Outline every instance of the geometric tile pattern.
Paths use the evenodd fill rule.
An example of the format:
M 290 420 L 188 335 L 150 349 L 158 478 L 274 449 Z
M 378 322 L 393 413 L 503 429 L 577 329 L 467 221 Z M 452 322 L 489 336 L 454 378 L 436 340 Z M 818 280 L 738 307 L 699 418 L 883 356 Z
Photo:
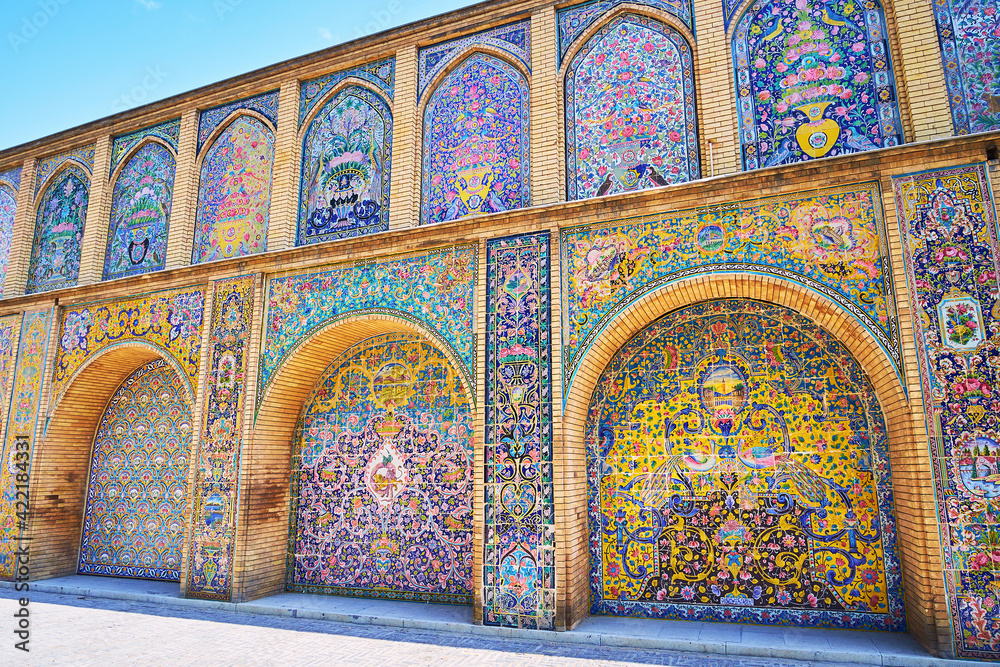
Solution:
M 90 174 L 71 159 L 49 184 L 41 198 L 37 210 L 37 216 L 26 290 L 29 294 L 76 285 L 80 266 L 81 247 L 89 199 Z
M 961 135 L 1000 129 L 1000 57 L 1000 33 L 997 22 L 997 5 L 995 0 L 968 0 L 958 3 L 953 0 L 938 0 L 933 3 L 955 133 Z
M 112 176 L 121 160 L 147 137 L 157 137 L 176 152 L 178 148 L 180 128 L 180 118 L 173 120 L 127 134 L 116 136 L 113 141 L 111 159 L 110 175 Z
M 387 100 L 369 89 L 353 85 L 342 89 L 327 101 L 311 121 L 303 141 L 297 236 L 297 246 L 384 231 L 388 228 L 392 132 L 392 116 Z
M 733 202 L 720 207 L 685 210 L 659 215 L 613 221 L 596 225 L 562 230 L 564 317 L 564 385 L 569 388 L 581 359 L 596 338 L 623 309 L 645 294 L 673 281 L 709 273 L 762 273 L 798 283 L 834 301 L 871 332 L 901 375 L 901 359 L 895 303 L 878 182 L 871 182 L 760 199 Z
M 114 184 L 112 197 L 111 220 L 108 236 L 103 279 L 107 280 L 146 273 L 165 267 L 165 260 L 169 219 L 172 202 L 175 158 L 167 147 L 156 141 L 150 141 L 139 148 L 123 166 Z
M 130 342 L 142 342 L 152 346 L 162 355 L 171 359 L 183 371 L 182 378 L 191 393 L 197 383 L 201 353 L 201 335 L 205 297 L 204 289 L 189 289 L 183 290 L 171 290 L 138 296 L 127 300 L 76 304 L 63 310 L 61 328 L 50 391 L 53 403 L 57 402 L 79 369 L 96 354 L 107 348 Z
M 442 352 L 418 335 L 395 333 L 371 337 L 351 347 L 330 365 L 315 385 L 299 424 L 292 464 L 292 526 L 289 534 L 288 589 L 293 591 L 434 602 L 471 604 L 473 589 L 473 427 L 470 403 L 459 375 Z
M 473 53 L 435 86 L 424 112 L 421 225 L 454 220 L 471 215 L 508 211 L 530 205 L 529 142 L 529 86 L 522 72 L 509 63 L 482 53 Z
M 384 93 L 389 100 L 393 100 L 395 76 L 395 58 L 390 58 L 358 67 L 329 74 L 302 82 L 300 92 L 299 127 L 303 124 L 309 116 L 312 109 L 331 91 L 347 78 L 357 78 L 372 84 L 378 89 Z
M 194 482 L 186 593 L 188 597 L 227 601 L 232 599 L 235 540 L 237 529 L 244 405 L 246 398 L 247 370 L 257 277 L 253 274 L 214 282 L 208 360 L 198 450 L 194 463 L 196 467 Z
M 557 10 L 559 51 L 560 62 L 564 58 L 575 40 L 615 7 L 627 3 L 631 5 L 641 5 L 668 12 L 682 21 L 689 29 L 693 30 L 693 12 L 690 0 L 590 0 L 592 1 Z
M 418 56 L 418 99 L 438 73 L 445 69 L 453 59 L 470 46 L 475 45 L 485 46 L 505 52 L 519 61 L 530 71 L 530 20 L 493 29 L 419 49 Z
M 235 118 L 208 148 L 201 167 L 194 246 L 192 264 L 255 254 L 266 250 L 275 138 L 272 130 L 257 118 L 242 113 Z
M 692 53 L 687 41 L 675 30 L 651 18 L 625 13 L 614 18 L 577 51 L 566 74 L 566 148 L 568 198 L 575 199 L 633 191 L 690 180 L 700 175 Z
M 39 161 L 36 173 L 35 190 L 36 196 L 49 177 L 58 170 L 61 165 L 68 160 L 78 164 L 84 168 L 88 174 L 92 172 L 94 163 L 95 147 L 89 146 L 71 151 Z
M 126 379 L 112 397 L 98 427 L 91 466 L 79 564 L 79 573 L 178 581 L 180 575 L 187 497 L 187 475 L 192 426 L 188 386 L 165 360 L 158 359 L 139 368 Z
M 997 279 L 1000 263 L 996 214 L 985 163 L 899 176 L 893 179 L 911 297 L 924 406 L 930 442 L 947 593 L 952 619 L 956 654 L 963 658 L 1000 659 L 1000 524 L 1000 404 L 993 393 L 1000 382 L 1000 286 Z
M 257 397 L 258 407 L 275 372 L 296 347 L 305 341 L 319 328 L 343 318 L 369 313 L 388 313 L 415 323 L 436 336 L 434 344 L 458 361 L 458 370 L 470 386 L 474 386 L 476 353 L 473 335 L 473 315 L 478 258 L 478 244 L 424 250 L 418 254 L 391 256 L 371 261 L 344 264 L 319 271 L 270 279 L 268 287 L 263 351 L 261 355 Z
M 793 310 L 763 302 L 731 299 L 701 303 L 664 316 L 627 341 L 604 370 L 593 395 L 585 431 L 588 467 L 592 613 L 601 614 L 860 629 L 905 630 L 905 626 L 885 423 L 874 389 L 862 369 L 841 343 Z
M 744 169 L 748 170 L 899 145 L 903 141 L 884 15 L 877 0 L 797 0 L 793 3 L 776 0 L 757 0 L 746 9 L 736 26 L 732 43 Z
M 486 351 L 486 410 L 484 456 L 485 471 L 484 490 L 485 513 L 483 599 L 485 624 L 509 627 L 552 630 L 555 626 L 556 600 L 555 533 L 552 470 L 551 337 L 549 279 L 549 233 L 534 234 L 487 240 Z
M 253 111 L 260 114 L 269 120 L 273 126 L 277 126 L 279 95 L 279 91 L 275 90 L 255 96 L 239 100 L 199 112 L 198 144 L 197 149 L 200 155 L 203 146 L 216 128 L 226 120 L 234 112 L 243 109 Z
M 24 313 L 22 317 L 13 387 L 10 397 L 11 409 L 7 415 L 0 469 L 0 578 L 10 579 L 14 574 L 16 551 L 26 526 L 26 512 L 16 503 L 30 493 L 28 485 L 44 371 L 47 358 L 51 316 L 51 310 Z M 0 343 L 0 352 L 4 349 Z

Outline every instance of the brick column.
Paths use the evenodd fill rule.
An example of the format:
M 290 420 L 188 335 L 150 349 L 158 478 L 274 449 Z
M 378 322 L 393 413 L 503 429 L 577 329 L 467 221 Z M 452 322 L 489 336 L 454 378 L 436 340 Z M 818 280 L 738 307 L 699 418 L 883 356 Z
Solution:
M 416 46 L 408 46 L 397 52 L 395 70 L 396 76 L 393 107 L 393 136 L 390 196 L 389 230 L 393 230 L 418 225 L 420 200 L 419 179 L 421 154 L 421 122 L 416 113 L 417 101 L 417 80 L 418 74 Z
M 558 84 L 557 59 L 558 52 L 556 10 L 551 6 L 534 13 L 531 18 L 531 63 L 532 67 L 530 103 L 531 205 L 545 205 L 559 202 L 565 190 L 560 177 L 561 160 L 559 135 L 561 127 L 558 94 L 560 88 Z
M 695 23 L 698 30 L 698 42 L 690 44 L 695 58 L 695 83 L 701 159 L 701 169 L 703 177 L 711 177 L 714 153 L 714 175 L 732 174 L 741 171 L 741 150 L 737 124 L 737 111 L 730 35 L 725 31 L 722 11 L 718 0 L 694 0 Z M 739 17 L 735 15 L 730 22 L 730 34 Z
M 26 286 L 27 274 L 33 240 L 35 221 L 33 206 L 38 162 L 37 158 L 27 158 L 23 165 L 19 190 L 17 194 L 17 205 L 12 233 L 11 245 L 3 295 L 7 297 L 24 295 Z
M 277 131 L 273 169 L 273 186 L 271 196 L 267 249 L 269 251 L 283 250 L 294 247 L 296 243 L 297 203 L 300 155 L 301 147 L 298 139 L 299 83 L 296 79 L 282 84 L 279 95 Z
M 97 139 L 95 148 L 94 165 L 91 177 L 87 215 L 82 242 L 80 266 L 77 284 L 82 285 L 100 282 L 103 277 L 103 269 L 109 225 L 111 198 L 111 185 L 109 181 L 110 161 L 112 138 L 109 134 Z
M 189 265 L 191 260 L 197 202 L 198 173 L 197 168 L 197 128 L 199 115 L 197 110 L 190 110 L 182 115 L 170 221 L 169 225 L 166 270 Z

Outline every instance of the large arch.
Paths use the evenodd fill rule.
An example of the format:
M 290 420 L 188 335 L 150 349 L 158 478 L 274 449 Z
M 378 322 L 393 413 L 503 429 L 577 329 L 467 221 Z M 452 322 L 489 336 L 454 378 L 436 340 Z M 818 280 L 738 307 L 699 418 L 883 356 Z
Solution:
M 922 608 L 934 600 L 931 572 L 940 569 L 940 555 L 933 550 L 933 536 L 918 518 L 933 510 L 935 501 L 925 482 L 931 472 L 925 450 L 919 447 L 906 393 L 890 360 L 868 331 L 828 299 L 800 285 L 775 277 L 750 274 L 718 274 L 676 281 L 643 296 L 623 310 L 584 355 L 567 397 L 563 420 L 567 456 L 563 473 L 568 478 L 586 479 L 586 457 L 583 447 L 588 410 L 599 378 L 609 362 L 625 343 L 661 316 L 692 304 L 726 298 L 751 299 L 790 308 L 828 332 L 846 348 L 869 378 L 885 417 L 893 487 L 902 490 L 905 506 L 897 495 L 896 511 L 904 590 L 907 603 L 907 617 L 911 627 L 926 629 L 933 613 Z M 589 560 L 577 558 L 567 561 L 567 627 L 571 627 L 590 614 Z M 573 514 L 575 520 L 566 527 L 567 534 L 579 536 L 566 552 L 588 552 L 586 520 Z M 586 490 L 567 488 L 562 500 L 567 508 L 587 505 Z
M 152 361 L 163 359 L 183 378 L 183 372 L 170 357 L 151 345 L 134 340 L 106 349 L 95 355 L 78 371 L 65 391 L 51 403 L 41 436 L 36 443 L 33 464 L 32 512 L 35 520 L 46 529 L 33 537 L 31 578 L 42 579 L 77 573 L 91 453 L 97 428 L 112 397 L 125 380 L 137 369 Z M 195 405 L 189 387 L 187 399 Z
M 233 601 L 251 600 L 285 591 L 290 513 L 290 486 L 295 433 L 306 401 L 330 364 L 359 342 L 379 335 L 399 333 L 415 334 L 438 348 L 457 372 L 461 364 L 431 332 L 409 320 L 387 314 L 368 314 L 344 318 L 318 329 L 286 358 L 263 391 L 255 417 L 252 438 L 244 454 L 244 465 L 247 470 L 244 512 L 238 533 L 237 570 L 248 574 L 234 582 Z M 472 404 L 475 388 L 459 373 L 464 391 Z M 478 582 L 479 554 L 475 552 L 474 581 Z M 474 403 L 472 409 L 473 423 L 479 423 Z M 477 514 L 475 530 L 479 530 L 481 519 Z

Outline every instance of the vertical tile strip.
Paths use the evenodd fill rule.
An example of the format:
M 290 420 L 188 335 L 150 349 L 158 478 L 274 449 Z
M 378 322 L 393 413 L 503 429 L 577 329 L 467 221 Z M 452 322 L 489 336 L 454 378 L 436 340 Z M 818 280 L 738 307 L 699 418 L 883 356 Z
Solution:
M 1000 605 L 995 604 L 1000 585 L 1000 529 L 995 522 L 1000 509 L 1000 419 L 995 392 L 1000 380 L 1000 289 L 997 278 L 1000 268 L 1000 245 L 997 237 L 996 216 L 985 165 L 975 164 L 894 177 L 898 217 L 902 233 L 932 464 L 947 591 L 957 656 L 965 658 L 1000 659 Z
M 555 535 L 552 473 L 551 366 L 549 233 L 491 239 L 487 245 L 486 437 L 485 452 L 484 622 L 489 625 L 535 629 L 555 629 Z
M 232 599 L 234 553 L 239 495 L 239 478 L 247 372 L 256 276 L 242 276 L 214 283 L 209 340 L 209 361 L 202 407 L 201 431 L 196 461 L 187 586 L 187 597 L 228 601 Z
M 10 396 L 10 409 L 7 416 L 0 470 L 0 579 L 13 579 L 16 567 L 16 552 L 27 527 L 23 506 L 17 506 L 17 500 L 25 498 L 17 493 L 27 491 L 30 506 L 30 487 L 26 490 L 37 422 L 41 390 L 48 347 L 51 311 L 45 310 L 24 314 L 22 321 L 13 391 Z M 27 452 L 27 458 L 18 455 Z

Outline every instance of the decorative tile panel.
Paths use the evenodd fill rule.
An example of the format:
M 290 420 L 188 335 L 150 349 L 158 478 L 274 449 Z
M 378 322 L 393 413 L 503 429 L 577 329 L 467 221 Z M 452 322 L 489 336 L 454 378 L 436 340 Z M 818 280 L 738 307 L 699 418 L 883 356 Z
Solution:
M 48 352 L 51 312 L 46 310 L 26 313 L 22 316 L 16 366 L 14 370 L 14 384 L 6 417 L 6 425 L 0 471 L 0 578 L 9 579 L 14 577 L 16 563 L 15 553 L 27 524 L 27 513 L 16 502 L 26 494 L 30 497 L 28 482 L 35 438 L 43 376 Z M 0 334 L 0 356 L 4 351 L 3 337 L 10 341 L 10 334 Z M 6 355 L 14 354 L 9 348 Z
M 573 57 L 566 75 L 566 148 L 568 197 L 572 200 L 639 190 L 700 178 L 700 168 L 692 52 L 685 38 L 665 24 L 644 16 L 625 14 L 615 18 L 597 32 Z
M 303 140 L 297 236 L 297 246 L 385 231 L 388 226 L 393 118 L 387 102 L 377 94 L 359 86 L 350 86 L 340 91 L 326 103 L 311 122 Z
M 10 188 L 6 182 L 0 181 L 0 299 L 4 292 L 4 286 L 9 260 L 15 216 L 17 208 L 17 191 Z
M 452 59 L 468 47 L 474 45 L 481 45 L 504 51 L 522 63 L 530 71 L 531 67 L 530 48 L 530 20 L 517 23 L 490 30 L 420 49 L 418 53 L 418 99 L 422 96 L 430 82 L 443 70 L 447 68 Z
M 955 135 L 1000 130 L 1000 57 L 1000 30 L 998 26 L 998 6 L 993 0 L 965 0 L 961 3 L 950 0 L 936 0 L 933 4 L 952 114 Z
M 906 630 L 884 417 L 871 382 L 844 346 L 824 330 L 790 309 L 760 302 L 730 299 L 702 303 L 665 315 L 632 338 L 615 354 L 598 381 L 586 422 L 592 614 L 880 630 Z
M 173 185 L 176 165 L 174 156 L 164 145 L 150 141 L 136 151 L 122 169 L 114 183 L 112 198 L 111 213 L 103 276 L 105 280 L 141 274 L 163 269 L 165 265 L 170 214 L 173 196 Z
M 1000 582 L 1000 470 L 1000 404 L 993 393 L 1000 382 L 1000 288 L 997 281 L 1000 259 L 995 212 L 986 165 L 975 164 L 901 176 L 893 179 L 911 297 L 914 327 L 934 480 L 942 547 L 946 587 L 958 657 L 1000 660 L 1000 606 L 996 605 Z
M 55 403 L 68 387 L 77 371 L 93 356 L 105 349 L 129 342 L 144 342 L 157 348 L 161 353 L 175 361 L 184 372 L 183 378 L 192 394 L 197 382 L 200 362 L 201 334 L 205 297 L 203 288 L 174 290 L 142 295 L 129 300 L 78 304 L 63 310 L 59 348 L 56 353 L 51 395 Z
M 693 32 L 694 24 L 692 5 L 690 0 L 594 0 L 557 11 L 559 51 L 560 62 L 566 57 L 570 48 L 578 38 L 614 8 L 624 4 L 646 6 L 667 12 L 677 17 Z
M 732 43 L 738 102 L 739 127 L 744 168 L 748 170 L 899 145 L 903 140 L 884 15 L 877 0 L 756 0 L 738 20 Z
M 314 387 L 297 430 L 292 477 L 292 525 L 289 544 L 288 589 L 292 591 L 433 602 L 472 604 L 473 585 L 473 420 L 461 376 L 443 353 L 417 334 L 388 334 L 370 338 L 353 346 L 331 364 Z
M 348 78 L 357 78 L 371 83 L 384 93 L 389 100 L 393 100 L 395 77 L 395 58 L 386 59 L 351 69 L 333 73 L 302 82 L 300 90 L 300 101 L 299 126 L 303 124 L 317 104 L 323 100 L 324 96 L 341 82 Z
M 509 64 L 489 55 L 475 52 L 438 84 L 424 111 L 424 123 L 421 224 L 449 221 L 472 215 L 512 210 L 530 205 L 529 110 L 530 90 L 522 73 Z
M 0 173 L 0 184 L 5 184 L 15 193 L 19 191 L 22 171 L 22 167 L 19 166 Z
M 130 151 L 148 137 L 156 137 L 171 147 L 175 153 L 178 149 L 180 129 L 180 117 L 173 120 L 127 134 L 115 137 L 112 145 L 111 162 L 109 177 L 113 176 L 117 167 Z
M 418 254 L 396 256 L 341 265 L 323 270 L 271 279 L 268 286 L 264 349 L 261 355 L 258 400 L 262 399 L 276 371 L 295 349 L 319 329 L 342 318 L 369 313 L 386 313 L 412 321 L 436 335 L 437 340 L 462 366 L 456 370 L 474 387 L 475 367 L 475 347 L 473 337 L 473 315 L 479 246 L 471 244 L 433 250 Z
M 28 294 L 75 286 L 79 273 L 82 241 L 88 208 L 90 179 L 89 174 L 80 167 L 74 161 L 63 169 L 44 191 L 38 205 L 26 290 Z
M 192 264 L 260 253 L 266 250 L 275 143 L 273 132 L 256 118 L 244 114 L 233 121 L 216 139 L 206 153 L 201 169 L 194 245 Z
M 36 172 L 35 189 L 36 197 L 40 189 L 45 185 L 48 178 L 57 171 L 64 162 L 71 161 L 79 165 L 85 170 L 88 180 L 93 170 L 95 150 L 94 146 L 90 146 L 71 151 L 39 161 Z
M 187 597 L 228 601 L 232 599 L 233 562 L 238 515 L 239 485 L 244 409 L 255 291 L 257 283 L 256 276 L 242 276 L 216 282 L 214 286 L 207 375 L 204 393 L 200 442 L 194 463 L 197 467 L 192 496 L 194 503 L 190 536 Z
M 236 111 L 243 109 L 254 111 L 271 121 L 272 125 L 277 126 L 279 97 L 279 90 L 269 92 L 232 102 L 200 112 L 197 150 L 199 154 L 214 130 Z
M 902 364 L 894 293 L 878 183 L 873 182 L 732 203 L 724 207 L 687 210 L 566 229 L 562 231 L 564 312 L 563 367 L 565 397 L 583 355 L 614 318 L 639 297 L 671 282 L 697 275 L 721 273 L 761 273 L 797 283 L 834 301 L 872 333 L 902 378 Z
M 486 361 L 486 420 L 485 446 L 484 624 L 534 629 L 555 629 L 556 585 L 554 504 L 552 474 L 551 338 L 549 280 L 549 233 L 492 239 L 487 242 Z
M 187 501 L 187 475 L 192 423 L 189 387 L 165 360 L 159 359 L 142 366 L 129 376 L 115 392 L 98 426 L 91 463 L 78 572 L 85 574 L 179 581 Z

